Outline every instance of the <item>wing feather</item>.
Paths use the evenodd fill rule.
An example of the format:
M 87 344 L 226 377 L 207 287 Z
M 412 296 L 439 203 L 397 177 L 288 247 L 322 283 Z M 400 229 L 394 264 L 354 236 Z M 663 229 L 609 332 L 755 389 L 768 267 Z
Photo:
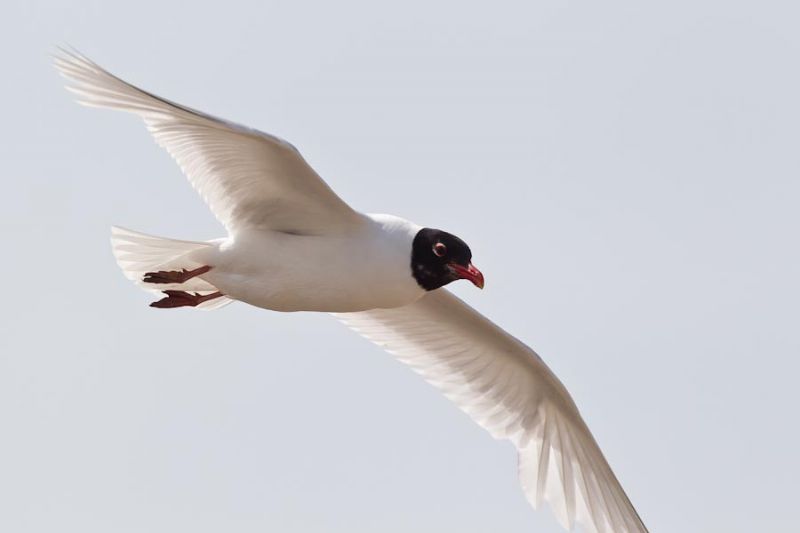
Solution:
M 215 215 L 232 234 L 246 228 L 266 229 L 303 234 L 328 234 L 344 230 L 359 222 L 359 216 L 328 187 L 291 144 L 275 136 L 219 119 L 162 98 L 136 87 L 111 74 L 75 51 L 61 50 L 55 61 L 55 66 L 70 83 L 67 87 L 85 106 L 110 108 L 133 113 L 141 117 L 158 144 L 167 150 Z
M 527 499 L 535 507 L 547 500 L 563 527 L 570 530 L 579 522 L 587 531 L 602 533 L 647 533 L 646 529 L 613 473 L 565 388 L 535 352 L 485 318 L 446 290 L 440 289 L 405 307 L 336 315 L 347 325 L 393 354 L 435 386 L 495 437 L 512 440 L 519 452 L 519 476 Z

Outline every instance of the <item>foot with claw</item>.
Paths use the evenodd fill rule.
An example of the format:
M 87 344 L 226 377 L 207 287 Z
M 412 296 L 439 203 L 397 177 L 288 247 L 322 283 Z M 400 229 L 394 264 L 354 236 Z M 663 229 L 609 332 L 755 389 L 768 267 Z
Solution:
M 212 268 L 209 266 L 203 266 L 193 270 L 184 269 L 177 271 L 165 271 L 149 272 L 144 275 L 143 282 L 147 283 L 162 284 L 178 284 L 183 283 L 195 277 L 208 272 Z
M 216 292 L 204 295 L 197 293 L 190 293 L 185 291 L 173 290 L 161 291 L 167 296 L 159 301 L 151 303 L 149 307 L 160 308 L 195 307 L 207 301 L 223 296 L 222 292 Z

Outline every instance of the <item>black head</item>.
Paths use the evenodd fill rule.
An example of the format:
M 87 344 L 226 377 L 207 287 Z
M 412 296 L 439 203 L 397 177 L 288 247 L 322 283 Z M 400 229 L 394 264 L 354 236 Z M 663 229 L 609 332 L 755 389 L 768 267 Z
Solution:
M 427 290 L 434 290 L 458 279 L 467 279 L 479 288 L 483 288 L 484 282 L 483 275 L 471 263 L 472 254 L 470 249 L 464 241 L 454 235 L 440 230 L 429 228 L 422 228 L 414 238 L 412 249 L 411 265 L 413 276 L 421 287 Z

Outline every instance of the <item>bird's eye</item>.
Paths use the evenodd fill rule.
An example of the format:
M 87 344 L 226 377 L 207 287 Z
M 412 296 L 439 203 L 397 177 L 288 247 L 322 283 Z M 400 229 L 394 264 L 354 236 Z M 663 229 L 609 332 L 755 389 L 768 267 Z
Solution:
M 438 242 L 433 247 L 433 251 L 436 256 L 441 257 L 445 256 L 447 252 L 447 248 L 445 244 Z

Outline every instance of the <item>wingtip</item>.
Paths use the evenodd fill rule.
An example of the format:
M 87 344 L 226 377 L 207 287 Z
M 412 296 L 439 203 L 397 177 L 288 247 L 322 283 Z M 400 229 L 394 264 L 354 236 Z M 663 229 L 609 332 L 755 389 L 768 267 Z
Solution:
M 49 55 L 52 61 L 58 70 L 62 70 L 59 65 L 64 65 L 85 58 L 75 47 L 67 43 L 55 44 L 52 48 L 48 55 Z

